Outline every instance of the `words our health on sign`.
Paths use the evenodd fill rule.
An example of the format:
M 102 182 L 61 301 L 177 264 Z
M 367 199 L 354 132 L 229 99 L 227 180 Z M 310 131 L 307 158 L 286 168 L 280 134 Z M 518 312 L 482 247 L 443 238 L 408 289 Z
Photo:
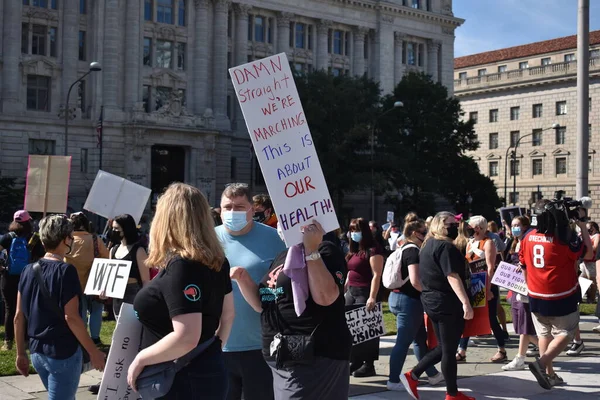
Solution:
M 287 244 L 294 245 L 302 242 L 301 226 L 309 224 L 313 219 L 317 219 L 327 232 L 336 229 L 339 225 L 304 112 L 286 55 L 282 53 L 277 55 L 229 69 L 232 80 L 262 172 Z

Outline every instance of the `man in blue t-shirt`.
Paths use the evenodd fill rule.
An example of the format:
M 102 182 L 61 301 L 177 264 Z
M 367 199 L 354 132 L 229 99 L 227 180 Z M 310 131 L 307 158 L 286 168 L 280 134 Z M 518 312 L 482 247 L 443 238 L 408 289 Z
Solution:
M 226 187 L 221 198 L 221 217 L 223 225 L 216 227 L 216 232 L 222 244 L 231 267 L 243 267 L 257 284 L 268 271 L 275 257 L 285 249 L 285 245 L 281 240 L 276 230 L 268 226 L 253 221 L 254 210 L 248 185 L 235 183 Z M 226 365 L 229 372 L 229 387 L 228 400 L 240 400 L 243 394 L 244 400 L 270 400 L 274 398 L 273 391 L 272 374 L 262 355 L 262 340 L 260 316 L 244 299 L 237 284 L 233 284 L 235 311 L 235 318 L 229 339 L 224 347 Z

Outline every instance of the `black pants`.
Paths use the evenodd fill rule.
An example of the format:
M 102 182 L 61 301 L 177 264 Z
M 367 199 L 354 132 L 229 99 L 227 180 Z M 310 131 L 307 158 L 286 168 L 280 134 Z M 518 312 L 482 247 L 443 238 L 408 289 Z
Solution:
M 4 272 L 1 279 L 0 286 L 0 291 L 1 291 L 5 309 L 5 341 L 14 341 L 14 319 L 16 311 L 18 287 L 20 275 L 9 275 L 8 273 Z
M 464 320 L 462 314 L 441 317 L 427 314 L 432 321 L 435 334 L 438 342 L 438 346 L 426 354 L 411 372 L 418 378 L 428 369 L 441 361 L 441 367 L 446 383 L 447 393 L 452 396 L 457 395 L 457 363 L 455 353 L 464 328 Z
M 380 339 L 376 338 L 352 347 L 351 356 L 351 364 L 360 364 L 365 363 L 368 365 L 372 366 L 375 360 L 378 360 L 379 356 L 379 349 Z M 370 295 L 370 287 L 357 287 L 349 286 L 348 290 L 345 294 L 345 300 L 346 310 L 348 310 L 365 305 Z
M 227 400 L 241 400 L 243 395 L 244 400 L 274 400 L 273 385 L 273 376 L 270 368 L 264 359 L 261 349 L 252 351 L 234 352 L 224 352 L 224 359 L 229 378 L 229 388 Z

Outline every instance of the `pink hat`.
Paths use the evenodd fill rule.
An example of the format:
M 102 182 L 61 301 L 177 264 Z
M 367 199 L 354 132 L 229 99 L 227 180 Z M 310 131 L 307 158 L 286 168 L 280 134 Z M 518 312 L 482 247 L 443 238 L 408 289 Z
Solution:
M 19 222 L 26 222 L 32 219 L 29 213 L 25 210 L 20 210 L 14 213 L 14 221 Z

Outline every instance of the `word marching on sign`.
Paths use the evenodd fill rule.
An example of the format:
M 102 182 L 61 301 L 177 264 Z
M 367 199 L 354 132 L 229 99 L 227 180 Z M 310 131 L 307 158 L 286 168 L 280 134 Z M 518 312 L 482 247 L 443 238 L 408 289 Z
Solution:
M 84 292 L 87 295 L 99 295 L 104 292 L 105 297 L 122 299 L 124 297 L 132 261 L 105 259 L 98 258 L 94 260 L 86 286 Z
M 316 218 L 327 232 L 337 229 L 339 224 L 299 97 L 286 54 L 282 53 L 277 55 L 229 69 L 232 80 L 261 169 L 287 245 L 292 246 L 302 242 L 301 226 L 309 224 Z
M 492 279 L 491 283 L 498 286 L 511 290 L 516 293 L 526 296 L 528 293 L 524 275 L 522 271 L 519 271 L 518 267 L 514 265 L 505 262 L 501 262 L 498 267 Z
M 353 338 L 353 346 L 382 336 L 385 334 L 385 330 L 381 303 L 377 303 L 375 308 L 371 311 L 367 311 L 366 306 L 354 309 L 355 310 L 346 311 L 346 322 Z

